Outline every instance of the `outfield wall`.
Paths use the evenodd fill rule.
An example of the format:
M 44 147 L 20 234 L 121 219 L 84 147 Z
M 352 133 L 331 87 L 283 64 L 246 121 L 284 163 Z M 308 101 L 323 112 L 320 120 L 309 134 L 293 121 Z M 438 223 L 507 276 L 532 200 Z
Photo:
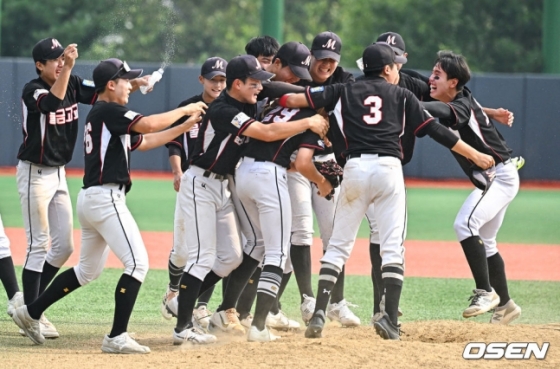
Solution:
M 560 104 L 557 100 L 560 95 L 560 76 L 552 76 L 521 74 L 475 74 L 468 85 L 483 106 L 508 108 L 515 113 L 515 124 L 512 129 L 498 124 L 498 128 L 514 151 L 514 155 L 523 155 L 528 163 L 520 173 L 522 179 L 539 180 L 560 180 L 560 153 L 558 149 L 560 138 L 560 124 L 559 120 Z M 32 60 L 19 58 L 0 58 L 0 123 L 2 130 L 0 137 L 0 166 L 15 166 L 17 161 L 16 155 L 23 138 L 21 130 L 22 111 L 20 98 L 23 85 L 36 76 Z M 173 65 L 166 70 L 163 78 L 152 93 L 145 95 L 136 92 L 130 97 L 129 107 L 146 115 L 161 112 L 175 107 L 183 100 L 201 92 L 201 86 L 198 82 L 199 66 Z M 418 140 L 413 160 L 405 168 L 405 175 L 428 179 L 449 178 L 464 178 L 464 174 L 446 149 L 440 146 L 428 138 Z M 132 168 L 136 169 L 166 171 L 170 169 L 165 147 L 146 152 L 135 152 L 132 157 Z M 90 80 L 95 62 L 79 61 L 74 69 L 74 73 Z M 83 166 L 83 145 L 77 144 L 73 159 L 68 166 L 78 168 Z M 150 73 L 160 66 L 156 64 L 131 62 L 131 66 L 144 68 L 145 73 Z M 90 108 L 81 104 L 79 111 L 81 123 L 83 122 Z M 78 141 L 80 144 L 83 131 L 83 125 L 80 129 Z

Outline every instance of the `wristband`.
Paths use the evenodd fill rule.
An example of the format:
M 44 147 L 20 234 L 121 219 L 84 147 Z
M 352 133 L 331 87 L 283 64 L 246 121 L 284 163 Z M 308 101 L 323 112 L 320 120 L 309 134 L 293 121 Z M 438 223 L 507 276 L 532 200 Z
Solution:
M 287 107 L 287 100 L 291 94 L 285 94 L 278 100 L 278 104 L 283 107 Z

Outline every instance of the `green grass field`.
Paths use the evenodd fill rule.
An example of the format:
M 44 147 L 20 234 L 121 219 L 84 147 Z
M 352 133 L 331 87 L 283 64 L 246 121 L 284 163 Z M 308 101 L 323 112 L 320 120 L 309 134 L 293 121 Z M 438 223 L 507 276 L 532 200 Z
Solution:
M 560 191 L 542 190 L 522 190 L 510 206 L 497 240 L 501 242 L 519 243 L 560 244 L 560 228 L 557 223 L 560 218 Z M 455 240 L 453 223 L 457 212 L 470 191 L 458 189 L 439 189 L 409 188 L 408 193 L 408 207 L 409 217 L 407 238 L 411 240 Z M 141 230 L 148 231 L 172 231 L 173 218 L 175 202 L 175 194 L 170 180 L 135 180 L 131 191 L 127 198 L 127 203 Z M 21 212 L 14 176 L 0 176 L 0 213 L 6 227 L 23 227 Z M 81 178 L 69 178 L 68 181 L 74 207 L 81 184 Z M 358 237 L 367 238 L 369 234 L 369 226 L 363 221 Z M 74 224 L 77 229 L 79 224 L 76 218 Z
M 121 273 L 119 269 L 106 269 L 99 279 L 74 292 L 51 307 L 46 314 L 57 327 L 62 336 L 80 338 L 96 335 L 100 338 L 109 331 L 112 323 L 114 304 L 114 289 Z M 406 322 L 422 320 L 461 320 L 462 310 L 468 306 L 468 299 L 472 285 L 472 280 L 462 279 L 406 278 L 401 301 L 401 307 L 404 313 L 401 319 L 405 332 Z M 560 322 L 560 313 L 557 307 L 560 303 L 560 282 L 542 282 L 514 281 L 510 284 L 510 294 L 523 309 L 522 315 L 517 323 L 538 324 Z M 159 313 L 159 304 L 167 282 L 166 271 L 152 270 L 148 274 L 137 301 L 130 324 L 130 331 L 140 333 L 145 332 L 169 334 L 170 339 L 174 321 L 165 321 Z M 371 282 L 368 277 L 356 276 L 346 276 L 346 295 L 348 300 L 359 306 L 352 309 L 361 319 L 363 324 L 367 324 L 371 316 L 372 299 L 371 294 Z M 291 317 L 301 322 L 299 310 L 299 301 L 296 284 L 293 277 L 282 299 L 283 309 Z M 21 341 L 11 339 L 17 328 L 7 314 L 0 314 L 0 347 L 20 347 Z M 209 307 L 213 310 L 220 303 L 221 284 L 217 286 Z M 473 319 L 479 322 L 486 322 L 490 317 L 489 313 Z M 6 306 L 7 302 L 5 294 L 0 294 L 0 306 Z M 51 346 L 63 345 L 68 340 L 55 340 Z M 21 267 L 16 273 L 21 276 Z

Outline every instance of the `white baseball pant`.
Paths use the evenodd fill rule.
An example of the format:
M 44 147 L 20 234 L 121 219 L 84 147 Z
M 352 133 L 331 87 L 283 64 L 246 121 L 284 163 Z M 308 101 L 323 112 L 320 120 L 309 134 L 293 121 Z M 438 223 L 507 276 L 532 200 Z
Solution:
M 27 240 L 27 255 L 24 265 L 25 269 L 41 273 L 45 260 L 53 266 L 58 268 L 62 267 L 74 250 L 73 237 L 73 228 L 72 207 L 65 175 L 65 166 L 51 167 L 18 161 L 16 176 Z
M 1 216 L 0 217 L 0 259 L 6 258 L 11 256 L 10 246 L 10 242 L 7 236 L 6 236 Z
M 80 257 L 78 265 L 74 267 L 78 281 L 82 286 L 99 277 L 104 267 L 110 249 L 124 265 L 124 273 L 143 283 L 149 268 L 148 255 L 137 224 L 126 205 L 126 200 L 124 186 L 115 184 L 105 184 L 105 185 L 90 187 L 79 192 L 77 203 L 77 212 L 82 231 Z

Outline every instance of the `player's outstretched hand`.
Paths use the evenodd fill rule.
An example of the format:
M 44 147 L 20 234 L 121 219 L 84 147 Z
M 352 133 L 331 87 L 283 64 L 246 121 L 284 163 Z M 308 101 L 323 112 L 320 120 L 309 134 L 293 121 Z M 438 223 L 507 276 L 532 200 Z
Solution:
M 328 120 L 319 114 L 317 114 L 309 118 L 310 120 L 310 125 L 309 129 L 316 133 L 322 138 L 326 135 L 327 132 L 329 127 Z
M 494 160 L 492 156 L 481 153 L 477 153 L 479 154 L 475 156 L 473 160 L 477 166 L 483 169 L 487 169 L 491 167 L 495 164 Z
M 208 106 L 203 102 L 195 102 L 197 103 L 192 103 L 182 107 L 184 115 L 193 115 L 197 113 L 201 114 L 205 114 L 205 109 L 208 109 Z
M 514 114 L 508 110 L 503 108 L 499 108 L 494 110 L 496 111 L 492 114 L 491 118 L 502 124 L 506 125 L 510 127 L 511 127 L 514 121 Z
M 186 132 L 190 130 L 196 123 L 200 122 L 202 118 L 201 116 L 202 112 L 195 112 L 184 122 L 180 125 L 184 130 L 184 132 Z
M 78 51 L 77 44 L 69 44 L 65 49 L 63 54 L 64 56 L 65 66 L 71 69 L 75 65 L 75 61 L 78 57 Z

